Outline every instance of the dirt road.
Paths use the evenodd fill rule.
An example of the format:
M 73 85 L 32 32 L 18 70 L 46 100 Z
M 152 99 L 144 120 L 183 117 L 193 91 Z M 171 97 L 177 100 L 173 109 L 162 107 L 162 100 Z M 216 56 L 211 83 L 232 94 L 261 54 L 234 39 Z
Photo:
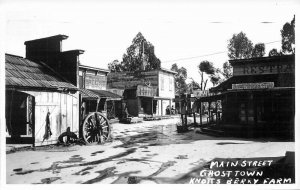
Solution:
M 177 118 L 158 121 L 150 121 L 137 124 L 125 125 L 127 124 L 113 124 L 113 134 L 114 140 L 103 145 L 99 145 L 60 147 L 55 146 L 33 151 L 23 151 L 7 154 L 6 165 L 7 183 L 51 184 L 76 183 L 90 184 L 97 183 L 119 183 L 123 184 L 132 183 L 191 183 L 191 177 L 199 176 L 199 169 L 207 166 L 210 161 L 217 158 L 245 158 L 249 159 L 254 158 L 274 158 L 275 161 L 283 157 L 287 151 L 294 151 L 294 142 L 279 142 L 275 140 L 247 139 L 214 137 L 196 133 L 193 130 L 186 133 L 177 134 L 175 124 L 180 120 Z

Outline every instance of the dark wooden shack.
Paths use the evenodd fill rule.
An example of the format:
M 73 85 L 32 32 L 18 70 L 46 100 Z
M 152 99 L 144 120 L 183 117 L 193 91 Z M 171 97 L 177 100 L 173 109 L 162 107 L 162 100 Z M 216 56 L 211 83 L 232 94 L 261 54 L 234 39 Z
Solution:
M 210 89 L 210 95 L 197 100 L 198 108 L 206 101 L 209 105 L 208 118 L 202 122 L 203 130 L 214 130 L 218 132 L 236 134 L 242 134 L 253 137 L 258 136 L 272 136 L 287 137 L 294 138 L 295 97 L 295 55 L 283 55 L 285 56 L 266 57 L 246 59 L 234 60 L 229 61 L 233 67 L 233 76 L 216 87 Z
M 5 90 L 6 94 L 5 108 L 6 128 L 6 142 L 9 143 L 28 144 L 39 145 L 52 144 L 57 142 L 57 138 L 61 133 L 65 132 L 68 126 L 74 132 L 78 132 L 79 128 L 78 121 L 79 111 L 78 106 L 78 97 L 77 87 L 73 85 L 46 65 L 40 62 L 34 62 L 28 59 L 18 56 L 7 54 L 5 56 L 5 76 L 6 86 Z

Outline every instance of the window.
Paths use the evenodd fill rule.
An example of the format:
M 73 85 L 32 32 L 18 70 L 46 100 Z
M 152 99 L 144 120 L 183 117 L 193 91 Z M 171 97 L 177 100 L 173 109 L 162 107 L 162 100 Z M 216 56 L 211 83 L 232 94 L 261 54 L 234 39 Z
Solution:
M 161 90 L 164 90 L 164 76 L 161 76 Z
M 173 80 L 172 76 L 170 76 L 169 81 L 169 91 L 172 91 L 173 89 Z

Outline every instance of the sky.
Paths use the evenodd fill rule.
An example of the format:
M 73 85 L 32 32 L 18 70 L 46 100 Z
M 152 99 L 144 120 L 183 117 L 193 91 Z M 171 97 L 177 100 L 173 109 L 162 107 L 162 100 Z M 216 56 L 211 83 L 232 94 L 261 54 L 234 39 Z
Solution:
M 25 41 L 61 34 L 69 36 L 67 40 L 63 40 L 63 51 L 78 49 L 86 50 L 84 54 L 80 55 L 81 64 L 107 69 L 107 64 L 116 59 L 121 61 L 123 55 L 137 33 L 141 32 L 147 40 L 155 46 L 155 54 L 162 61 L 161 66 L 168 69 L 175 63 L 180 67 L 186 67 L 189 77 L 200 83 L 200 76 L 197 67 L 201 61 L 207 60 L 213 62 L 216 67 L 221 68 L 223 63 L 228 61 L 227 50 L 228 41 L 233 35 L 243 31 L 253 43 L 266 43 L 266 56 L 272 48 L 281 49 L 281 36 L 280 31 L 285 23 L 291 21 L 299 4 L 297 1 L 234 1 L 195 1 L 191 0 L 183 1 L 176 0 L 172 1 L 92 1 L 42 1 L 30 0 L 21 1 L 12 0 L 0 2 L 5 11 L 4 15 L 5 25 L 5 52 L 25 57 Z M 208 87 L 212 86 L 209 82 Z

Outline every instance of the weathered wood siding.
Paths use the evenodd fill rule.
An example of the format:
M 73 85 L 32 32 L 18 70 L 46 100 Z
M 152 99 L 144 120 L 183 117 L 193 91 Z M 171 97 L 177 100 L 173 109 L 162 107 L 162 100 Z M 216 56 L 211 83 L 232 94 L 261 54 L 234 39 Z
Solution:
M 78 93 L 74 94 L 66 94 L 54 92 L 25 92 L 35 96 L 35 145 L 37 146 L 42 145 L 53 144 L 57 142 L 57 139 L 60 134 L 66 131 L 67 127 L 70 127 L 72 131 L 78 134 L 79 130 L 78 120 L 79 116 L 78 105 Z M 46 127 L 46 116 L 49 110 L 50 114 L 50 126 L 52 134 L 51 137 L 43 141 Z
M 160 71 L 159 74 L 159 84 L 158 93 L 159 97 L 168 98 L 172 99 L 175 98 L 175 82 L 174 75 L 169 73 Z
M 123 89 L 133 87 L 139 85 L 149 85 L 153 87 L 157 87 L 158 85 L 158 72 L 156 69 L 155 71 L 141 72 L 131 72 L 113 73 L 109 73 L 107 79 L 107 84 L 108 88 L 116 88 Z

